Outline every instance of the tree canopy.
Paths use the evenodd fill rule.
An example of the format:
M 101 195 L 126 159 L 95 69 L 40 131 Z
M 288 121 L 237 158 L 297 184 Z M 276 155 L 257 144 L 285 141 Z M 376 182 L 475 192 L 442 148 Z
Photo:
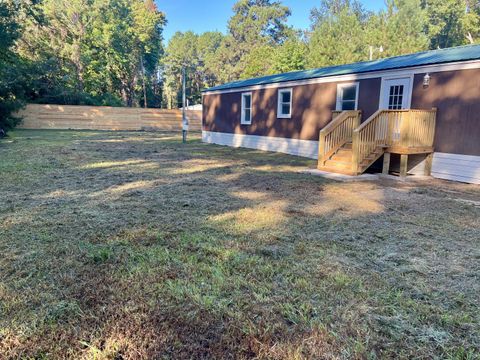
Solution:
M 14 47 L 15 43 L 21 35 L 21 28 L 18 16 L 20 10 L 20 6 L 14 2 L 9 2 L 5 1 L 0 3 L 0 138 L 4 136 L 6 131 L 15 126 L 18 121 L 12 114 L 22 106 L 28 86 L 28 80 L 25 75 L 28 74 L 28 65 L 15 51 Z
M 181 104 L 181 76 L 183 67 L 187 74 L 187 96 L 191 103 L 201 102 L 201 89 L 229 81 L 265 75 L 381 58 L 426 50 L 476 43 L 480 43 L 480 2 L 473 0 L 387 0 L 384 11 L 367 11 L 360 0 L 321 0 L 318 6 L 312 9 L 308 29 L 295 29 L 287 23 L 292 11 L 280 1 L 268 0 L 238 0 L 235 4 L 225 33 L 215 31 L 199 34 L 189 31 L 176 33 L 164 46 L 163 30 L 167 22 L 166 16 L 152 0 L 3 0 L 0 4 L 0 128 L 8 129 L 16 123 L 11 113 L 27 101 L 44 103 L 158 107 L 175 108 Z

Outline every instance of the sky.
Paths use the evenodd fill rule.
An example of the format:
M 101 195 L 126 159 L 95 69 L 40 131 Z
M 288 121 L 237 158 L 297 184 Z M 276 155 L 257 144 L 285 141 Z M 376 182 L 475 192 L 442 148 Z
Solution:
M 184 32 L 190 30 L 199 33 L 218 30 L 222 32 L 226 32 L 228 19 L 232 16 L 232 7 L 237 0 L 155 0 L 158 8 L 166 14 L 168 23 L 164 31 L 164 37 L 167 42 L 172 37 L 175 32 L 180 31 Z M 286 5 L 293 11 L 288 23 L 296 28 L 305 29 L 309 27 L 310 23 L 309 18 L 310 10 L 314 7 L 319 5 L 320 0 L 281 0 Z M 367 9 L 378 10 L 384 6 L 384 0 L 363 0 L 362 2 Z

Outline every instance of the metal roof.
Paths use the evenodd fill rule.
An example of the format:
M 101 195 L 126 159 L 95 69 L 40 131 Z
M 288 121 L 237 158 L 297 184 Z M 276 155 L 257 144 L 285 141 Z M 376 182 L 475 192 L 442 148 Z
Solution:
M 333 76 L 365 73 L 369 72 L 405 68 L 411 67 L 480 59 L 480 45 L 469 45 L 463 46 L 422 52 L 371 61 L 342 65 L 302 71 L 297 71 L 231 82 L 204 90 L 205 92 L 247 87 L 250 86 L 291 81 L 303 80 Z

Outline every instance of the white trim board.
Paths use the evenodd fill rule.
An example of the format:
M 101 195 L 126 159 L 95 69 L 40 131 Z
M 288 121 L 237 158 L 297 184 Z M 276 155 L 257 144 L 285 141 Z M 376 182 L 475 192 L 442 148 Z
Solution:
M 443 64 L 424 65 L 415 67 L 386 70 L 382 70 L 365 73 L 342 75 L 330 76 L 301 80 L 296 80 L 283 82 L 273 83 L 226 89 L 222 90 L 204 91 L 203 95 L 210 95 L 230 93 L 236 93 L 240 92 L 273 88 L 290 87 L 313 84 L 349 81 L 356 81 L 364 79 L 387 77 L 405 77 L 423 73 L 432 73 L 449 71 L 475 69 L 480 68 L 480 60 L 470 60 L 472 61 L 455 62 Z
M 273 137 L 249 135 L 225 133 L 202 131 L 202 141 L 208 143 L 236 147 L 242 147 L 259 150 L 277 152 L 309 158 L 316 159 L 318 158 L 318 141 L 313 141 L 294 139 Z

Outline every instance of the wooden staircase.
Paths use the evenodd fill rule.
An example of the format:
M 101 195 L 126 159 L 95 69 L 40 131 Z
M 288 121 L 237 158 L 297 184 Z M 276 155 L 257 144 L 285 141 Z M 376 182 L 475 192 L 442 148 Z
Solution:
M 430 110 L 379 110 L 360 126 L 361 111 L 345 111 L 335 115 L 333 121 L 320 131 L 319 146 L 318 169 L 323 171 L 351 175 L 358 175 L 364 172 L 383 155 L 386 154 L 383 172 L 388 172 L 390 153 L 396 153 L 401 154 L 403 167 L 401 171 L 402 176 L 406 176 L 406 166 L 408 154 L 433 153 L 433 143 L 436 115 L 436 109 Z
M 330 158 L 325 161 L 323 166 L 319 166 L 318 169 L 323 171 L 343 174 L 348 175 L 358 175 L 358 173 L 353 170 L 353 142 L 347 142 L 338 149 Z M 375 162 L 384 154 L 385 150 L 383 147 L 377 147 L 369 156 L 362 160 L 359 166 L 359 172 L 362 173 L 364 172 Z
M 352 158 L 353 154 L 352 147 L 352 142 L 347 142 L 335 151 L 328 159 L 324 161 L 324 165 L 317 168 L 320 170 L 330 172 L 339 173 L 347 175 L 354 175 L 352 169 Z

